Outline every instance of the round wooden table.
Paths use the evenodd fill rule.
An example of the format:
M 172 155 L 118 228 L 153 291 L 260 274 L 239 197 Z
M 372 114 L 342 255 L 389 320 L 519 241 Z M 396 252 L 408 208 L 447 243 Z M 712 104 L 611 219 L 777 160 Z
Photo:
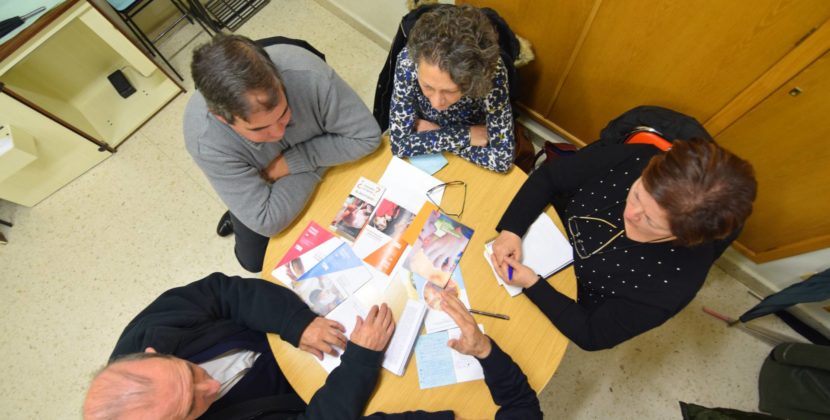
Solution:
M 563 357 L 568 341 L 523 294 L 512 299 L 497 282 L 483 255 L 484 244 L 496 237 L 495 227 L 509 203 L 528 176 L 515 166 L 506 174 L 498 174 L 476 166 L 455 156 L 446 154 L 449 164 L 433 176 L 445 182 L 462 180 L 467 183 L 466 207 L 459 221 L 476 230 L 461 260 L 460 264 L 471 306 L 477 309 L 509 315 L 510 321 L 475 315 L 476 321 L 484 326 L 485 332 L 520 365 L 534 390 L 540 392 L 549 381 Z M 424 390 L 419 389 L 415 357 L 411 356 L 403 376 L 399 377 L 382 368 L 378 385 L 365 410 L 366 414 L 381 411 L 389 413 L 413 410 L 452 410 L 459 416 L 466 418 L 492 418 L 497 410 L 484 381 L 474 381 Z M 264 262 L 263 279 L 281 284 L 269 274 L 311 220 L 327 227 L 361 175 L 377 183 L 392 157 L 388 140 L 384 140 L 378 151 L 360 161 L 336 167 L 328 171 L 302 215 L 286 230 L 271 239 Z M 328 375 L 311 354 L 298 349 L 269 333 L 269 342 L 282 370 L 298 394 L 307 402 L 324 383 Z M 367 308 L 376 303 L 388 302 L 397 319 L 407 299 L 404 287 L 398 279 L 391 279 L 389 287 L 381 292 L 371 287 L 364 287 L 355 295 Z M 569 267 L 552 277 L 549 282 L 560 291 L 573 298 L 577 294 L 573 268 Z M 562 224 L 551 207 L 546 211 L 562 231 Z

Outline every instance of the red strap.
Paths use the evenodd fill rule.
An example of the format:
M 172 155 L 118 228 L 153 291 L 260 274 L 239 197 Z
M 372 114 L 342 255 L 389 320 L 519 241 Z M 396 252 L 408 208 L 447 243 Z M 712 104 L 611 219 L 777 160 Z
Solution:
M 671 142 L 654 133 L 646 131 L 639 131 L 630 136 L 625 142 L 627 144 L 650 144 L 665 152 L 671 149 Z

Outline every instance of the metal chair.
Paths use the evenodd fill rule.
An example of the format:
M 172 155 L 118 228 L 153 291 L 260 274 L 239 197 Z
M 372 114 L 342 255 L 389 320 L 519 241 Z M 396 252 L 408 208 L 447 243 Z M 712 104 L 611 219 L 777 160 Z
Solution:
M 180 23 L 186 19 L 191 24 L 198 23 L 205 32 L 210 36 L 212 35 L 209 25 L 202 21 L 198 13 L 194 13 L 190 7 L 190 3 L 186 0 L 169 0 L 180 13 L 179 17 L 171 24 L 165 28 L 152 41 L 136 23 L 134 19 L 138 14 L 155 0 L 107 0 L 110 5 L 118 14 L 133 33 L 152 56 L 158 55 L 161 59 L 173 72 L 180 80 L 184 80 L 182 76 L 170 63 L 157 47 L 156 43 L 166 36 Z

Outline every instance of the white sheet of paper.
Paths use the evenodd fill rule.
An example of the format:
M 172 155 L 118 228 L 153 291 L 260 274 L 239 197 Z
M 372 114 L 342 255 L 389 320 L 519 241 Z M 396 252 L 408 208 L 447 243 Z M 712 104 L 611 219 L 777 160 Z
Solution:
M 453 365 L 455 372 L 457 383 L 475 380 L 484 379 L 483 369 L 477 359 L 473 356 L 462 354 L 452 349 L 450 349 L 453 359 Z M 461 336 L 461 332 L 459 328 L 456 328 L 448 330 L 449 339 L 457 339 Z M 479 324 L 479 329 L 483 331 L 483 325 Z
M 407 209 L 420 209 L 424 202 L 427 201 L 427 193 L 430 189 L 443 183 L 443 182 L 401 159 L 393 156 L 387 168 L 378 183 L 386 187 L 387 196 L 394 195 L 393 201 Z M 441 203 L 444 188 L 438 188 L 429 195 L 437 203 Z

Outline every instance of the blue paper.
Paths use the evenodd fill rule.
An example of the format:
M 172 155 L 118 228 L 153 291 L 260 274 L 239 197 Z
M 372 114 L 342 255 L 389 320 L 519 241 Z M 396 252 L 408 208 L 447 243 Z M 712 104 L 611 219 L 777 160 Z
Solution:
M 363 264 L 362 260 L 356 256 L 350 246 L 344 243 L 337 248 L 332 253 L 327 256 L 311 269 L 298 278 L 297 281 L 301 281 L 308 278 L 317 277 L 340 271 L 362 266 Z
M 415 352 L 420 388 L 424 389 L 453 384 L 456 384 L 452 355 L 451 350 L 446 346 L 449 336 L 447 331 L 443 331 L 418 337 L 415 347 Z
M 430 154 L 414 156 L 409 157 L 409 162 L 414 166 L 431 175 L 447 165 L 448 161 L 440 152 L 435 154 Z

